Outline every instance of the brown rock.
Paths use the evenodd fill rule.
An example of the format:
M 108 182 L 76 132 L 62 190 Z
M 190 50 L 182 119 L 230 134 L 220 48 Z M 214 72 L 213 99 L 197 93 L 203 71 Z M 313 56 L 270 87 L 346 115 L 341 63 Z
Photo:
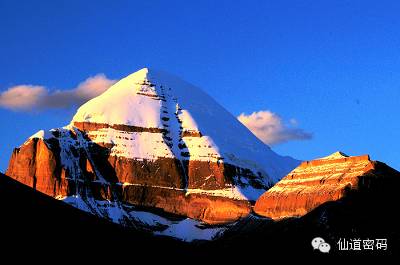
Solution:
M 44 140 L 35 138 L 29 140 L 19 148 L 15 149 L 9 164 L 7 175 L 41 192 L 53 197 L 79 194 L 83 197 L 90 196 L 97 200 L 121 200 L 121 202 L 146 207 L 158 208 L 168 212 L 200 220 L 212 224 L 231 222 L 246 216 L 250 213 L 251 206 L 248 201 L 202 194 L 186 194 L 185 188 L 208 190 L 222 189 L 235 185 L 234 176 L 245 176 L 251 180 L 258 178 L 251 171 L 228 164 L 193 160 L 180 160 L 172 158 L 162 158 L 152 161 L 144 159 L 138 160 L 110 155 L 110 146 L 103 146 L 92 142 L 88 138 L 88 147 L 83 147 L 77 144 L 78 139 L 76 133 L 53 131 L 54 138 Z M 75 159 L 75 169 L 65 168 L 61 165 L 60 153 L 62 149 L 64 153 L 70 153 L 70 159 Z M 67 137 L 73 144 L 60 146 L 61 137 Z M 87 129 L 98 129 L 96 124 L 80 124 Z M 120 185 L 125 183 L 129 185 Z
M 173 213 L 204 221 L 205 222 L 211 224 L 218 224 L 236 221 L 237 220 L 248 215 L 251 210 L 251 204 L 247 201 L 239 200 L 235 200 L 223 197 L 209 196 L 202 194 L 190 194 L 186 196 L 184 191 L 165 188 L 151 187 L 132 185 L 123 186 L 123 200 L 131 204 L 162 209 L 167 212 Z
M 54 141 L 47 143 L 41 139 L 36 138 L 28 140 L 22 147 L 14 149 L 6 174 L 22 183 L 50 196 L 67 196 L 70 190 L 69 186 L 69 182 L 66 178 L 65 171 L 61 170 L 58 151 L 57 142 Z
M 222 163 L 195 161 L 184 161 L 188 169 L 188 188 L 218 189 L 223 188 L 228 184 L 231 184 L 231 180 L 233 176 L 226 174 L 224 164 Z
M 161 186 L 175 188 L 184 188 L 186 184 L 185 176 L 183 171 L 181 162 L 179 160 L 170 158 L 160 158 L 154 161 L 142 160 L 137 160 L 114 156 L 108 156 L 108 162 L 117 179 L 117 182 L 125 183 Z
M 348 189 L 357 188 L 358 183 L 361 176 L 370 171 L 374 170 L 374 162 L 370 160 L 368 155 L 352 157 L 348 157 L 338 152 L 325 158 L 303 162 L 300 166 L 295 169 L 259 198 L 254 206 L 254 210 L 257 214 L 275 219 L 279 219 L 287 217 L 302 216 L 309 212 L 324 202 L 337 200 L 343 197 Z
M 117 130 L 128 132 L 141 132 L 160 133 L 165 133 L 167 129 L 161 128 L 150 128 L 134 126 L 121 124 L 116 124 L 112 125 L 104 123 L 100 123 L 80 122 L 74 122 L 74 126 L 82 131 L 86 131 L 87 132 L 100 130 L 98 129 L 111 128 Z

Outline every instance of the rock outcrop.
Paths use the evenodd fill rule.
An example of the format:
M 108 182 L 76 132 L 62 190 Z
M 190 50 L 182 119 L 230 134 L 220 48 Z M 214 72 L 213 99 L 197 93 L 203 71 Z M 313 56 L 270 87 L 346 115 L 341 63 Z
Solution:
M 288 157 L 281 157 L 260 141 L 231 115 L 201 90 L 177 78 L 143 69 L 121 80 L 101 95 L 82 105 L 68 126 L 48 131 L 41 131 L 31 137 L 21 146 L 14 150 L 6 174 L 11 177 L 41 192 L 69 203 L 81 209 L 122 224 L 130 223 L 132 206 L 156 209 L 212 224 L 230 223 L 246 216 L 251 212 L 251 202 L 297 165 L 298 161 Z
M 259 198 L 254 206 L 254 210 L 257 214 L 275 219 L 279 219 L 289 217 L 299 217 L 304 215 L 325 202 L 339 200 L 351 189 L 357 189 L 361 177 L 375 169 L 375 162 L 370 160 L 368 155 L 350 157 L 340 152 L 337 152 L 329 156 L 319 159 L 310 161 L 306 161 L 296 168 Z
M 59 148 L 57 141 L 50 141 L 46 142 L 41 139 L 35 138 L 28 141 L 19 148 L 14 149 L 7 172 L 13 178 L 43 193 L 53 196 L 67 196 L 75 191 L 72 191 L 65 174 L 65 170 L 60 167 Z

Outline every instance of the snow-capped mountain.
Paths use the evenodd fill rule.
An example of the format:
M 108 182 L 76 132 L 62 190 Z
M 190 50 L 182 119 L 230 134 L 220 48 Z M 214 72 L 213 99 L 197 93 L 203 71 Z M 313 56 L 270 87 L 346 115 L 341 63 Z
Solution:
M 199 239 L 209 239 L 221 230 L 216 228 L 205 229 L 201 223 L 213 224 L 230 223 L 246 216 L 251 212 L 251 202 L 256 200 L 260 195 L 299 164 L 298 160 L 280 156 L 259 140 L 231 114 L 200 89 L 172 75 L 144 68 L 122 79 L 102 94 L 81 106 L 68 126 L 48 131 L 40 131 L 31 137 L 20 147 L 14 150 L 7 173 L 11 177 L 40 191 L 81 209 L 120 224 L 148 229 L 160 234 L 178 236 L 186 240 Z
M 88 129 L 90 137 L 95 143 L 114 143 L 111 155 L 133 159 L 143 159 L 154 160 L 160 158 L 175 158 L 181 160 L 189 160 L 213 162 L 220 162 L 250 169 L 255 173 L 259 173 L 263 176 L 258 180 L 267 186 L 276 182 L 292 169 L 297 162 L 290 158 L 279 156 L 262 143 L 232 115 L 200 89 L 172 75 L 145 68 L 121 80 L 101 95 L 91 100 L 79 108 L 70 125 L 78 128 L 86 125 L 97 124 L 96 130 Z M 135 139 L 124 137 L 127 132 Z

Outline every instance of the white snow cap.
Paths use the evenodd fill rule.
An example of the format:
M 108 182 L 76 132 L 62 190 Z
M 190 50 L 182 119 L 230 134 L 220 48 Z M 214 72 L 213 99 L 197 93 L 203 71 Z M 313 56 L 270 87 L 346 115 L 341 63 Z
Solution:
M 149 97 L 144 97 L 137 94 L 141 92 L 144 94 L 157 96 L 155 90 L 146 85 L 149 69 L 144 68 L 122 79 L 111 87 L 101 95 L 89 101 L 80 107 L 72 121 L 98 123 L 131 125 L 145 127 L 157 128 L 162 127 L 160 120 L 160 102 Z
M 333 153 L 332 154 L 325 157 L 319 158 L 319 160 L 331 160 L 344 158 L 349 157 L 349 156 L 342 152 L 338 151 Z
M 119 81 L 102 94 L 81 106 L 74 117 L 72 122 L 88 122 L 95 123 L 120 124 L 150 128 L 165 128 L 165 120 L 168 119 L 169 125 L 168 129 L 173 137 L 177 138 L 180 125 L 183 131 L 199 131 L 203 137 L 187 137 L 185 141 L 190 153 L 190 159 L 210 159 L 209 153 L 221 158 L 226 162 L 266 174 L 272 182 L 276 182 L 298 165 L 300 162 L 290 157 L 279 156 L 257 138 L 231 114 L 201 89 L 171 74 L 147 68 L 143 68 Z M 141 148 L 141 155 L 147 152 L 142 146 L 152 146 L 148 142 L 139 147 L 136 139 L 134 150 L 127 152 L 132 155 Z M 108 133 L 106 137 L 113 137 L 114 133 Z M 119 140 L 112 138 L 113 143 Z M 154 134 L 148 137 L 158 137 Z M 130 145 L 124 142 L 124 146 Z M 178 125 L 177 119 L 181 122 Z M 137 139 L 141 137 L 131 137 Z M 177 157 L 176 152 L 172 151 Z
M 39 131 L 30 137 L 28 138 L 31 139 L 36 139 L 34 138 L 43 139 L 41 140 L 49 139 L 54 137 L 51 132 L 52 131 L 45 130 L 47 131 L 43 130 L 41 130 Z

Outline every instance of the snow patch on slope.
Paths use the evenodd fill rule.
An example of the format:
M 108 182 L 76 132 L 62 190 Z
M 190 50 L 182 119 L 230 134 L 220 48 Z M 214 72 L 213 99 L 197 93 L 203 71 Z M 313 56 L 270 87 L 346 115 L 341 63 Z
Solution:
M 113 143 L 110 155 L 112 155 L 134 159 L 141 160 L 145 159 L 153 161 L 161 157 L 171 158 L 175 157 L 171 149 L 167 146 L 161 133 L 139 132 L 126 132 L 109 128 L 101 129 L 97 131 L 93 131 L 89 132 L 89 136 L 95 143 Z
M 43 139 L 41 140 L 49 139 L 54 137 L 52 133 L 50 132 L 52 131 L 43 130 L 41 130 L 39 131 L 33 135 L 28 138 L 31 139 L 36 139 L 34 138 Z
M 199 128 L 196 122 L 191 114 L 188 110 L 182 109 L 184 110 L 179 111 L 178 114 L 179 117 L 182 121 L 182 127 L 187 130 L 192 131 L 198 131 L 199 129 Z
M 141 211 L 134 211 L 134 210 L 129 212 L 129 215 L 138 221 L 149 226 L 169 225 L 171 222 L 165 218 L 164 218 L 160 216 L 149 212 Z
M 166 230 L 160 232 L 156 232 L 155 234 L 175 237 L 180 239 L 184 241 L 190 242 L 196 240 L 211 240 L 215 237 L 220 233 L 226 230 L 228 228 L 216 227 L 205 227 L 199 222 L 195 220 L 187 218 L 187 219 L 176 223 L 172 223 Z
M 132 206 L 123 205 L 113 202 L 105 200 L 101 201 L 88 198 L 83 198 L 80 196 L 70 196 L 66 197 L 59 197 L 58 199 L 79 209 L 99 217 L 105 218 L 117 224 L 128 226 L 146 225 L 149 229 L 156 228 L 155 235 L 170 236 L 185 241 L 190 242 L 196 240 L 212 240 L 213 238 L 227 229 L 227 227 L 213 226 L 205 226 L 200 222 L 189 218 L 178 221 L 173 221 L 150 212 L 140 211 L 132 209 Z
M 323 157 L 316 160 L 331 160 L 344 158 L 349 157 L 349 156 L 342 152 L 338 151 L 333 153 L 332 154 L 325 157 Z
M 234 186 L 227 188 L 215 190 L 191 189 L 187 189 L 186 195 L 193 194 L 200 194 L 218 197 L 222 197 L 229 198 L 237 200 L 247 200 L 254 201 L 258 199 L 265 191 L 264 189 L 256 189 L 251 186 L 248 185 L 244 187 Z

